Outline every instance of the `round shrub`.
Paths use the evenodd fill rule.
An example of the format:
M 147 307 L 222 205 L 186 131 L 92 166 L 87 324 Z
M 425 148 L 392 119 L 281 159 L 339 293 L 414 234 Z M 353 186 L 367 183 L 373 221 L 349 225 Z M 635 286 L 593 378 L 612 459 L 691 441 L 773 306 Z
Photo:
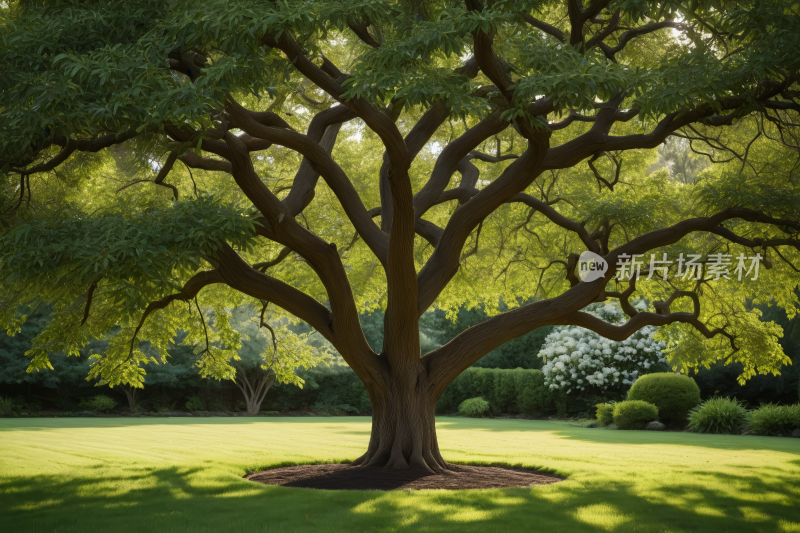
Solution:
M 794 430 L 800 428 L 800 404 L 789 406 L 785 406 L 770 404 L 764 404 L 757 409 L 750 412 L 748 416 L 748 429 L 750 434 L 773 436 L 790 436 Z
M 743 427 L 747 420 L 747 410 L 737 399 L 723 398 L 713 398 L 704 402 L 690 411 L 688 417 L 689 422 L 688 429 L 692 431 L 703 433 L 735 433 Z
M 634 383 L 628 393 L 628 400 L 639 400 L 649 402 L 657 407 L 660 419 L 667 422 L 684 420 L 691 409 L 700 404 L 701 400 L 699 387 L 692 378 L 684 375 L 671 373 L 654 373 L 642 376 Z
M 629 400 L 614 404 L 613 420 L 619 429 L 627 430 L 630 429 L 644 429 L 645 425 L 649 422 L 658 420 L 658 408 L 654 405 L 645 401 L 637 400 Z
M 81 407 L 89 411 L 98 412 L 105 412 L 111 410 L 116 406 L 117 402 L 105 395 L 98 395 L 93 397 L 82 399 L 80 403 Z
M 607 426 L 613 423 L 614 409 L 614 404 L 609 403 L 596 404 L 596 416 L 599 422 L 603 426 Z
M 481 417 L 488 413 L 490 409 L 489 403 L 481 397 L 478 397 L 465 400 L 459 405 L 459 412 L 463 415 L 469 417 Z

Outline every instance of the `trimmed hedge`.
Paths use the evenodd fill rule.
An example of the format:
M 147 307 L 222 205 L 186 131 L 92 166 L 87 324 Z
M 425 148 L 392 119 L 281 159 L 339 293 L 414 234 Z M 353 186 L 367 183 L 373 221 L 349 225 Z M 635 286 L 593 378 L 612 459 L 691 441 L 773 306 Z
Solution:
M 618 428 L 623 430 L 636 429 L 643 429 L 648 422 L 657 421 L 659 412 L 657 407 L 649 402 L 638 400 L 629 400 L 614 404 L 613 419 Z
M 543 408 L 548 398 L 547 390 L 544 384 L 544 375 L 540 370 L 526 369 L 495 369 L 470 367 L 458 376 L 443 392 L 437 404 L 437 411 L 441 413 L 452 413 L 458 410 L 463 401 L 480 396 L 488 402 L 493 413 L 531 413 Z
M 690 411 L 688 416 L 689 420 L 688 429 L 695 432 L 728 434 L 737 432 L 745 425 L 748 415 L 747 410 L 738 399 L 724 398 L 713 398 L 704 402 Z
M 667 422 L 685 420 L 690 410 L 700 404 L 701 400 L 699 387 L 692 378 L 684 375 L 671 373 L 654 373 L 639 377 L 633 384 L 628 393 L 628 399 L 648 402 L 658 407 L 658 414 L 661 420 Z
M 596 412 L 596 416 L 599 422 L 603 426 L 607 426 L 613 423 L 614 409 L 615 404 L 611 403 L 596 404 L 597 411 Z
M 772 436 L 790 436 L 795 429 L 800 429 L 800 404 L 785 406 L 770 404 L 765 404 L 756 409 L 749 412 L 748 419 L 748 432 L 752 434 Z
M 468 417 L 482 417 L 490 411 L 489 403 L 480 397 L 464 400 L 459 406 L 459 413 Z

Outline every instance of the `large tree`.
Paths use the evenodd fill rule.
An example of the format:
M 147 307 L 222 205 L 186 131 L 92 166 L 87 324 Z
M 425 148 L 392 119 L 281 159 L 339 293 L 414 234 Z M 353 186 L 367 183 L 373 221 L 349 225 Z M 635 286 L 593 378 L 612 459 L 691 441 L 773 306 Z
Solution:
M 122 329 L 91 371 L 111 383 L 141 383 L 146 357 L 137 347 L 145 339 L 162 352 L 179 327 L 207 346 L 199 359 L 202 373 L 231 378 L 230 356 L 212 347 L 238 344 L 226 318 L 231 308 L 247 302 L 282 310 L 309 324 L 332 344 L 364 383 L 373 406 L 372 433 L 366 453 L 354 463 L 401 468 L 416 465 L 438 471 L 450 468 L 439 452 L 434 424 L 435 400 L 460 372 L 506 341 L 547 325 L 576 325 L 620 341 L 646 325 L 662 326 L 676 362 L 692 366 L 720 359 L 744 362 L 743 377 L 776 370 L 786 359 L 776 341 L 781 329 L 759 321 L 750 301 L 778 303 L 794 315 L 800 243 L 800 186 L 796 169 L 800 19 L 797 2 L 701 0 L 501 0 L 495 1 L 285 0 L 5 0 L 0 58 L 0 156 L 3 171 L 2 324 L 17 329 L 27 307 L 50 301 L 56 316 L 31 349 L 32 368 L 46 367 L 48 352 L 70 352 L 119 323 Z M 620 263 L 649 252 L 699 254 L 699 264 L 713 263 L 713 253 L 763 257 L 759 279 L 699 277 L 649 275 L 647 264 L 633 279 L 614 280 Z M 511 308 L 458 334 L 450 342 L 421 357 L 418 318 L 433 305 L 450 309 L 482 303 L 495 312 L 500 298 Z M 663 170 L 646 176 L 657 146 L 674 134 L 717 163 L 695 184 L 676 183 Z M 359 325 L 360 310 L 385 308 L 383 349 L 372 350 Z M 581 310 L 589 303 L 618 298 L 630 320 L 615 326 Z M 610 267 L 601 279 L 581 283 L 575 268 L 583 250 L 603 256 Z M 197 297 L 217 315 L 211 332 L 204 322 Z M 635 293 L 651 304 L 642 311 L 628 301 Z

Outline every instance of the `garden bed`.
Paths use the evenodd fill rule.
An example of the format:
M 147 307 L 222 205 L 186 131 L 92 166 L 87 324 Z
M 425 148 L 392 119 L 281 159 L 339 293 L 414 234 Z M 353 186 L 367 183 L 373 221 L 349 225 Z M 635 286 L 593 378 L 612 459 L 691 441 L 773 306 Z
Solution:
M 307 488 L 331 490 L 378 490 L 382 491 L 401 490 L 439 489 L 451 490 L 526 487 L 555 483 L 564 479 L 530 469 L 456 465 L 457 470 L 446 474 L 434 474 L 420 467 L 405 469 L 396 469 L 352 466 L 345 464 L 319 464 L 317 465 L 302 465 L 278 468 L 247 475 L 245 478 L 263 484 L 299 488 Z

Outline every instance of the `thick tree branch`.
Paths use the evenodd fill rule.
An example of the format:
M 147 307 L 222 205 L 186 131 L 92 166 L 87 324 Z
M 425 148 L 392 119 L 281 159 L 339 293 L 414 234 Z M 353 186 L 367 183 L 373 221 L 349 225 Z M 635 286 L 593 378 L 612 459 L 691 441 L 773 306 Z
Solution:
M 234 251 L 225 244 L 215 256 L 219 263 L 217 270 L 222 280 L 233 289 L 258 299 L 276 304 L 306 322 L 322 334 L 326 339 L 335 344 L 337 340 L 333 327 L 333 318 L 331 313 L 328 309 L 306 294 L 250 266 Z
M 93 299 L 94 293 L 97 289 L 98 283 L 103 276 L 95 280 L 90 286 L 87 292 L 87 298 L 84 311 L 84 314 L 80 324 L 82 327 L 86 322 L 88 318 L 91 306 Z
M 323 283 L 330 301 L 333 321 L 326 326 L 326 331 L 336 331 L 336 338 L 331 334 L 329 339 L 346 361 L 363 380 L 374 379 L 375 374 L 381 367 L 363 335 L 350 284 L 344 266 L 336 249 L 302 226 L 292 217 L 288 217 L 281 203 L 261 181 L 253 170 L 252 163 L 245 147 L 234 134 L 226 133 L 225 140 L 230 147 L 229 155 L 233 168 L 233 175 L 238 185 L 263 215 L 265 223 L 257 227 L 258 233 L 284 245 L 301 255 Z M 256 297 L 257 281 L 264 274 L 249 266 L 231 250 L 227 254 L 241 275 L 246 275 L 252 284 L 247 290 L 235 288 Z M 302 309 L 286 307 L 276 299 L 271 299 L 263 295 L 261 299 L 273 301 L 318 329 L 322 327 L 319 316 L 307 318 L 296 313 L 310 314 L 310 302 Z M 283 135 L 303 135 L 283 130 Z M 307 142 L 321 151 L 320 146 L 312 141 Z M 234 283 L 233 279 L 225 278 L 229 284 Z
M 685 29 L 683 24 L 670 21 L 664 21 L 660 22 L 652 22 L 636 28 L 631 29 L 625 32 L 619 37 L 618 43 L 615 47 L 610 47 L 602 42 L 602 38 L 593 44 L 598 44 L 608 58 L 616 62 L 616 54 L 622 50 L 628 42 L 637 37 L 644 35 L 666 28 L 678 29 L 680 30 Z
M 427 210 L 433 206 L 447 186 L 453 173 L 463 158 L 484 141 L 506 129 L 509 124 L 500 119 L 500 112 L 495 111 L 445 147 L 437 159 L 430 177 L 424 186 L 414 197 L 414 210 L 417 217 L 422 217 Z
M 231 101 L 227 107 L 239 127 L 253 135 L 297 151 L 313 162 L 316 171 L 322 175 L 328 185 L 337 197 L 348 217 L 361 237 L 384 266 L 387 259 L 387 238 L 373 222 L 354 187 L 342 169 L 332 159 L 322 146 L 302 134 L 281 129 L 261 125 L 252 120 L 242 107 Z M 281 212 L 285 212 L 282 205 Z
M 499 206 L 524 189 L 540 174 L 540 166 L 548 150 L 550 132 L 541 128 L 532 130 L 528 148 L 523 155 L 511 163 L 499 177 L 454 212 L 445 229 L 439 244 L 418 275 L 419 281 L 419 304 L 418 311 L 420 315 L 427 310 L 441 291 L 455 274 L 464 244 L 472 231 L 490 214 Z
M 666 302 L 655 302 L 659 314 L 634 312 L 634 316 L 624 325 L 615 327 L 587 314 L 578 312 L 585 306 L 607 295 L 604 289 L 607 282 L 615 275 L 617 262 L 620 255 L 643 254 L 650 250 L 675 243 L 690 233 L 707 231 L 718 232 L 722 222 L 735 218 L 782 227 L 790 227 L 800 232 L 800 221 L 779 219 L 749 209 L 731 208 L 709 217 L 686 220 L 667 228 L 657 230 L 637 238 L 613 250 L 604 256 L 610 267 L 605 278 L 591 282 L 575 283 L 572 288 L 556 298 L 544 300 L 503 313 L 467 330 L 454 338 L 451 342 L 423 357 L 438 391 L 443 390 L 451 380 L 485 354 L 505 342 L 545 325 L 567 324 L 585 327 L 614 340 L 623 340 L 645 325 L 662 325 L 675 322 L 689 323 L 708 338 L 718 334 L 729 335 L 721 330 L 709 331 L 699 320 L 699 301 L 695 293 L 680 291 L 676 293 Z M 678 297 L 691 297 L 695 303 L 695 313 L 669 313 L 669 305 Z M 575 269 L 573 265 L 567 267 L 568 272 Z
M 338 105 L 317 114 L 312 120 L 308 128 L 307 137 L 320 144 L 323 150 L 330 156 L 342 123 L 347 122 L 357 116 L 346 106 Z M 283 202 L 288 212 L 294 216 L 298 214 L 310 203 L 314 196 L 315 187 L 320 174 L 314 168 L 314 163 L 309 159 L 304 157 L 293 181 L 291 190 Z
M 553 37 L 564 44 L 566 39 L 562 31 L 555 27 L 534 17 L 529 14 L 522 14 L 523 18 L 527 23 Z

